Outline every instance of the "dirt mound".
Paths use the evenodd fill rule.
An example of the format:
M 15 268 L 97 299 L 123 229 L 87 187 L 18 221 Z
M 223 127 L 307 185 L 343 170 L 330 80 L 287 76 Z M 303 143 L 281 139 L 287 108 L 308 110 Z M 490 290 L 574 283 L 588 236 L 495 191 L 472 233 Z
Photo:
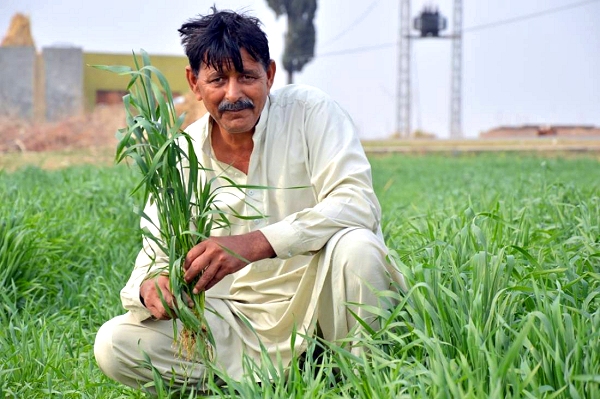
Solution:
M 123 106 L 97 106 L 94 112 L 85 115 L 69 117 L 57 122 L 32 123 L 14 118 L 0 118 L 0 152 L 27 151 L 48 151 L 66 149 L 115 146 L 117 142 L 115 135 L 118 129 L 123 127 L 125 123 L 125 115 Z
M 125 127 L 125 111 L 122 104 L 106 105 L 98 104 L 93 112 L 78 116 L 69 117 L 57 122 L 32 123 L 12 117 L 0 117 L 0 152 L 51 151 L 66 149 L 112 147 L 116 146 L 117 140 L 115 136 L 118 129 Z M 177 99 L 175 111 L 179 114 L 186 112 L 186 116 L 182 129 L 202 116 L 206 111 L 202 103 L 197 101 L 191 92 L 184 96 Z
M 3 47 L 17 47 L 22 46 L 35 47 L 34 41 L 31 32 L 31 26 L 29 18 L 23 14 L 17 13 L 12 18 L 7 32 L 0 44 Z

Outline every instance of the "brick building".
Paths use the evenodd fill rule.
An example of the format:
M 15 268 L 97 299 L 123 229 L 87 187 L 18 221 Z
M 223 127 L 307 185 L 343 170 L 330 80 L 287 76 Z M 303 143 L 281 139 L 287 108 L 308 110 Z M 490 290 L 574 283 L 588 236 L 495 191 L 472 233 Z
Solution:
M 521 126 L 502 126 L 494 128 L 480 134 L 480 138 L 524 138 L 547 137 L 573 138 L 586 137 L 600 137 L 600 127 L 588 125 L 525 125 Z

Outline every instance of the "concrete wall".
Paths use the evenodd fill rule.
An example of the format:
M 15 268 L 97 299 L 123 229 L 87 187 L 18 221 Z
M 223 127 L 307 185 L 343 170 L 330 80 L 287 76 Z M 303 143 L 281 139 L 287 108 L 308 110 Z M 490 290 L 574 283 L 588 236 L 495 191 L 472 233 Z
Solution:
M 97 103 L 107 98 L 116 98 L 119 103 L 131 76 L 123 76 L 93 68 L 92 65 L 127 65 L 134 67 L 132 54 L 84 53 L 81 48 L 69 47 L 44 47 L 41 53 L 37 54 L 34 47 L 0 47 L 0 116 L 13 116 L 32 121 L 55 121 L 67 116 L 77 115 L 85 111 L 92 111 Z M 189 90 L 185 74 L 185 68 L 188 64 L 186 56 L 151 55 L 152 65 L 160 69 L 168 81 L 174 96 L 186 94 Z
M 34 115 L 35 78 L 36 62 L 36 53 L 34 47 L 0 47 L 0 116 L 15 116 L 23 119 L 32 120 Z
M 48 47 L 43 49 L 42 56 L 44 64 L 45 92 L 45 112 L 46 120 L 51 121 L 55 121 L 67 116 L 77 115 L 83 112 L 83 53 L 81 48 Z

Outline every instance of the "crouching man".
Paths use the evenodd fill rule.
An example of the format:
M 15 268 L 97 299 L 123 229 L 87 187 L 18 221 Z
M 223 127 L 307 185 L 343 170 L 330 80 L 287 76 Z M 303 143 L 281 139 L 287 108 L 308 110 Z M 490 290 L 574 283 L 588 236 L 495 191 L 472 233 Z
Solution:
M 376 324 L 376 318 L 354 303 L 379 306 L 376 290 L 386 290 L 403 284 L 402 276 L 386 259 L 387 251 L 380 229 L 380 207 L 372 186 L 371 169 L 350 117 L 339 105 L 318 89 L 293 84 L 271 92 L 277 66 L 270 56 L 267 38 L 256 18 L 228 11 L 213 10 L 211 14 L 187 21 L 179 30 L 189 62 L 186 72 L 187 80 L 197 99 L 203 101 L 208 113 L 185 130 L 193 137 L 196 152 L 208 178 L 224 176 L 238 184 L 265 188 L 246 188 L 244 197 L 221 192 L 221 204 L 244 215 L 263 217 L 252 220 L 237 220 L 226 230 L 216 230 L 212 236 L 194 247 L 187 255 L 184 266 L 186 280 L 191 281 L 201 275 L 194 289 L 206 292 L 207 318 L 215 340 L 215 365 L 233 378 L 242 378 L 242 356 L 248 355 L 260 363 L 262 342 L 272 359 L 289 363 L 293 352 L 290 341 L 293 330 L 311 333 L 317 324 L 323 339 L 333 342 L 345 338 L 358 324 L 350 309 L 368 322 Z M 148 274 L 167 263 L 164 254 L 153 260 L 149 255 L 152 244 L 147 242 L 137 258 L 131 277 L 121 292 L 122 304 L 128 312 L 105 323 L 98 332 L 95 344 L 95 356 L 102 371 L 111 378 L 135 388 L 153 380 L 152 371 L 139 367 L 144 351 L 165 380 L 181 384 L 201 384 L 206 371 L 205 365 L 178 356 L 174 346 L 173 325 L 161 299 L 172 305 L 167 276 Z M 296 336 L 295 351 L 301 351 L 305 342 Z M 271 189 L 266 187 L 295 187 L 291 189 Z

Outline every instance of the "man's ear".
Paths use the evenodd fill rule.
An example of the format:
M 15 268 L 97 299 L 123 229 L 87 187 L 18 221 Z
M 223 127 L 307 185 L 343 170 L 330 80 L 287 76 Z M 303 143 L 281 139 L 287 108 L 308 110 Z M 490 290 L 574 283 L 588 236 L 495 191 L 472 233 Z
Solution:
M 195 96 L 198 101 L 202 101 L 202 97 L 200 92 L 198 88 L 198 76 L 193 72 L 192 68 L 188 65 L 187 67 L 186 65 L 186 78 L 188 82 L 188 84 L 192 92 L 194 92 Z
M 266 72 L 267 76 L 267 84 L 269 89 L 271 88 L 273 84 L 276 71 L 276 64 L 274 60 L 270 60 L 269 65 Z

